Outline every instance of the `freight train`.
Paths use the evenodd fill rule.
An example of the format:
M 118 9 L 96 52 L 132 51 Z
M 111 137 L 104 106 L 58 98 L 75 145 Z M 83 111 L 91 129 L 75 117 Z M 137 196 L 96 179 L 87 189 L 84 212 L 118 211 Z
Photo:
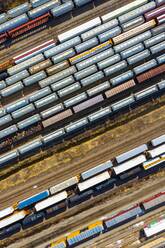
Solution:
M 53 186 L 46 190 L 21 201 L 6 209 L 0 211 L 0 227 L 3 239 L 7 233 L 6 228 L 14 223 L 19 221 L 17 218 L 15 222 L 15 214 L 19 213 L 20 222 L 23 218 L 23 228 L 29 227 L 42 221 L 45 217 L 48 218 L 66 210 L 67 207 L 72 207 L 90 199 L 90 198 L 103 193 L 108 190 L 110 190 L 117 186 L 121 185 L 137 177 L 141 178 L 165 166 L 165 159 L 164 155 L 165 149 L 165 135 L 164 135 L 152 140 L 148 145 L 144 144 L 118 156 L 112 160 L 107 161 L 95 167 L 83 172 L 79 175 Z M 143 202 L 143 209 L 146 212 L 152 209 L 156 206 L 159 206 L 165 203 L 165 196 L 163 192 L 148 199 Z M 25 212 L 21 211 L 27 211 L 27 217 L 24 219 Z M 31 213 L 29 216 L 29 210 Z M 24 227 L 24 222 L 26 223 Z
M 46 23 L 51 19 L 56 18 L 74 10 L 75 9 L 80 7 L 90 2 L 92 2 L 92 0 L 70 0 L 66 2 L 67 1 L 60 0 L 42 1 L 44 0 L 38 1 L 33 3 L 33 0 L 29 1 L 31 2 L 27 2 L 16 7 L 10 10 L 6 13 L 2 13 L 0 16 L 0 44 L 4 43 L 8 38 L 12 39 L 38 27 Z

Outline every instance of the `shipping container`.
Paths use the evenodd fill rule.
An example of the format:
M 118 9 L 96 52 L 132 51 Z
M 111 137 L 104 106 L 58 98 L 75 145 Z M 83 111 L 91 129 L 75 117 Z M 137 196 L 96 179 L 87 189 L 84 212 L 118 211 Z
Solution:
M 36 212 L 38 212 L 46 208 L 58 203 L 67 199 L 68 195 L 66 191 L 62 191 L 64 192 L 61 192 L 53 196 L 51 196 L 44 200 L 39 202 L 40 203 L 35 204 L 35 208 L 34 206 Z
M 105 162 L 101 164 L 99 164 L 99 165 L 88 170 L 82 173 L 81 172 L 81 176 L 82 180 L 87 180 L 87 179 L 96 175 L 104 171 L 111 169 L 113 165 L 111 161 L 110 160 Z
M 125 161 L 138 155 L 145 152 L 148 148 L 146 144 L 142 144 L 144 145 L 141 145 L 131 150 L 129 150 L 129 151 L 122 154 L 116 157 L 116 160 L 118 164 L 119 164 Z
M 78 184 L 78 188 L 80 192 L 84 191 L 92 187 L 96 186 L 96 185 L 109 179 L 110 179 L 110 175 L 108 171 L 101 173 L 100 174 L 95 176 L 96 177 L 91 177 L 91 178 L 84 181 Z
M 8 226 L 21 220 L 24 219 L 27 214 L 27 213 L 24 209 L 23 211 L 17 212 L 13 214 L 8 217 L 4 218 L 5 219 L 0 220 L 0 229 L 1 229 Z
M 53 195 L 63 190 L 65 190 L 76 185 L 79 181 L 78 177 L 76 176 L 74 177 L 72 177 L 54 186 L 50 187 L 50 190 L 49 188 L 51 195 Z
M 154 147 L 159 145 L 163 143 L 165 143 L 165 135 L 161 135 L 163 136 L 160 136 L 152 140 L 151 141 L 152 146 L 154 146 Z
M 7 216 L 12 214 L 14 211 L 14 209 L 11 205 L 11 207 L 6 208 L 2 210 L 0 210 L 0 219 L 2 219 Z
M 18 206 L 16 207 L 20 210 L 30 206 L 36 203 L 37 202 L 38 202 L 48 197 L 49 196 L 49 192 L 50 191 L 46 190 L 45 191 L 38 193 L 37 194 L 30 197 L 26 199 L 19 202 L 18 201 Z
M 148 151 L 149 156 L 152 158 L 153 158 L 162 154 L 165 152 L 165 144 L 161 144 L 163 145 L 160 145 L 153 149 Z
M 114 167 L 113 169 L 116 175 L 118 175 L 128 170 L 140 165 L 144 162 L 146 161 L 146 159 L 145 155 L 140 155 L 136 157 L 129 160 Z

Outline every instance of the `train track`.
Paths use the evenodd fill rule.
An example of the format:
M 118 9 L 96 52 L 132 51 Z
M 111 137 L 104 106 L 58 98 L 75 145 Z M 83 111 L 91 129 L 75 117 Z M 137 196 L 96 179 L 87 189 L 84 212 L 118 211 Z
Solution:
M 43 176 L 37 177 L 32 179 L 26 184 L 21 185 L 13 190 L 1 191 L 0 201 L 1 203 L 1 208 L 7 207 L 15 202 L 27 197 L 31 196 L 31 190 L 34 185 L 37 185 L 37 189 L 33 189 L 33 194 L 39 192 L 72 176 L 74 170 L 74 175 L 80 174 L 81 172 L 93 167 L 98 164 L 106 161 L 125 151 L 144 143 L 158 136 L 163 134 L 165 131 L 164 121 L 157 123 L 150 128 L 145 129 L 139 134 L 137 131 L 136 135 L 132 135 L 132 132 L 126 140 L 121 141 L 116 145 L 111 146 L 110 144 L 108 147 L 107 143 L 103 145 L 101 151 L 99 148 L 91 155 L 86 154 L 85 158 L 77 162 L 77 159 L 70 164 L 70 163 L 63 165 L 63 163 L 59 163 L 56 167 L 55 171 L 51 170 Z M 47 162 L 49 165 L 49 158 L 42 161 L 47 167 Z M 82 166 L 83 163 L 83 168 Z M 64 168 L 65 165 L 65 170 Z
M 94 8 L 93 9 L 86 12 L 75 17 L 72 16 L 72 19 L 61 24 L 61 23 L 49 28 L 44 30 L 44 31 L 38 33 L 31 37 L 28 37 L 28 41 L 27 43 L 27 39 L 20 42 L 12 46 L 6 50 L 6 49 L 1 51 L 0 53 L 1 63 L 2 63 L 6 60 L 24 51 L 32 48 L 50 39 L 52 39 L 57 40 L 57 36 L 58 34 L 70 29 L 83 23 L 94 18 L 105 14 L 124 5 L 128 3 L 134 1 L 132 0 L 127 0 L 119 1 L 111 0 L 105 2 Z
M 67 211 L 62 214 L 44 222 L 35 227 L 33 227 L 29 230 L 18 233 L 13 239 L 5 241 L 5 245 L 9 246 L 9 243 L 13 243 L 16 244 L 23 235 L 25 242 L 21 241 L 21 246 L 17 245 L 17 248 L 23 248 L 36 247 L 41 243 L 46 242 L 51 239 L 55 239 L 63 236 L 67 233 L 72 231 L 76 229 L 82 229 L 82 227 L 87 226 L 89 223 L 94 222 L 113 211 L 119 211 L 124 208 L 128 208 L 128 203 L 132 205 L 145 199 L 147 195 L 152 195 L 164 189 L 165 178 L 158 182 L 154 181 L 152 178 L 146 182 L 143 182 L 139 187 L 139 184 L 134 185 L 133 189 L 137 189 L 132 192 L 124 189 L 129 187 L 121 187 L 121 190 L 116 190 L 118 191 L 117 195 L 110 192 L 99 196 L 87 201 L 80 205 Z M 162 208 L 155 211 L 158 212 L 162 211 Z M 145 216 L 141 217 L 145 219 Z

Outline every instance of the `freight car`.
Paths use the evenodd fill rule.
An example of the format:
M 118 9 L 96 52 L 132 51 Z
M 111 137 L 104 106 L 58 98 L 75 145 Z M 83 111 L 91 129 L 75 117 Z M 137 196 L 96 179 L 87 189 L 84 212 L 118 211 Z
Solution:
M 158 220 L 152 221 L 150 224 L 145 227 L 144 227 L 143 231 L 146 238 L 148 238 L 153 237 L 153 236 L 158 234 L 164 231 L 165 229 L 165 217 L 163 217 Z

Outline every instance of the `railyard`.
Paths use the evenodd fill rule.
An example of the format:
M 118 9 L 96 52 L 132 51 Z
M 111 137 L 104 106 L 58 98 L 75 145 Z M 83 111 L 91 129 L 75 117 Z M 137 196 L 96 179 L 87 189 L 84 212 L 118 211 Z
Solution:
M 18 225 L 19 232 L 0 241 L 0 247 L 19 248 L 65 247 L 70 235 L 74 237 L 81 232 L 73 233 L 78 230 L 84 231 L 90 224 L 108 219 L 112 214 L 120 212 L 161 192 L 165 192 L 164 169 L 164 151 L 160 153 L 159 160 L 161 165 L 153 170 L 143 171 L 133 177 L 129 176 L 123 184 L 118 178 L 113 187 L 106 188 L 105 192 L 96 194 L 97 187 L 92 188 L 93 192 L 86 199 L 72 207 L 68 206 L 70 199 L 82 193 L 77 190 L 82 181 L 82 173 L 110 160 L 116 168 L 116 156 L 129 151 L 146 143 L 148 147 L 143 156 L 147 156 L 146 161 L 151 161 L 151 167 L 154 160 L 148 157 L 149 150 L 154 148 L 151 144 L 152 140 L 158 137 L 164 137 L 165 129 L 165 118 L 164 91 L 160 87 L 160 93 L 153 94 L 151 98 L 134 106 L 129 103 L 129 108 L 90 126 L 85 126 L 75 134 L 64 137 L 59 141 L 49 147 L 43 146 L 44 137 L 62 127 L 66 133 L 68 123 L 74 124 L 75 119 L 88 118 L 90 114 L 101 108 L 106 108 L 119 99 L 127 99 L 128 95 L 134 95 L 138 103 L 136 92 L 140 89 L 145 91 L 149 81 L 152 89 L 161 83 L 163 88 L 164 75 L 163 49 L 153 54 L 148 54 L 149 59 L 157 61 L 159 68 L 151 69 L 145 73 L 140 72 L 140 76 L 134 72 L 133 82 L 140 83 L 135 86 L 135 90 L 129 89 L 121 93 L 119 97 L 110 98 L 103 103 L 98 104 L 79 114 L 73 115 L 66 120 L 52 126 L 53 118 L 47 119 L 41 122 L 27 133 L 23 131 L 24 138 L 19 139 L 19 133 L 6 144 L 6 140 L 1 142 L 0 159 L 0 179 L 0 211 L 10 206 L 14 206 L 15 211 L 20 211 L 17 204 L 25 199 L 48 189 L 72 177 L 77 177 L 80 182 L 76 188 L 70 188 L 66 191 L 67 195 L 65 206 L 65 210 L 51 218 L 41 218 L 42 220 L 26 229 L 21 230 L 22 221 Z M 101 1 L 92 1 L 81 8 L 74 10 L 65 16 L 52 20 L 48 23 L 17 38 L 12 40 L 9 46 L 1 45 L 0 57 L 2 63 L 51 39 L 56 42 L 60 37 L 66 39 L 61 34 L 99 16 L 103 16 L 119 8 L 134 1 L 119 1 L 109 0 Z M 86 248 L 141 247 L 150 241 L 165 237 L 163 232 L 159 233 L 149 240 L 141 238 L 141 231 L 146 225 L 165 215 L 165 201 L 161 206 L 141 216 L 136 215 L 136 219 L 129 221 L 109 231 L 99 233 L 100 235 L 83 243 L 78 243 L 76 247 Z M 5 98 L 2 93 L 1 104 L 2 109 L 19 99 L 23 99 L 42 88 L 41 83 L 26 87 L 22 91 Z M 28 156 L 20 156 L 21 146 L 36 139 L 43 143 L 41 148 Z M 18 149 L 19 156 L 10 165 L 3 168 L 3 154 Z M 117 47 L 119 37 L 119 44 L 127 38 L 121 34 L 113 39 Z M 101 81 L 95 82 L 97 86 L 109 78 L 108 69 L 104 68 L 105 77 Z M 34 204 L 24 209 L 29 212 L 35 216 Z M 161 9 L 164 1 L 157 0 L 156 5 Z M 113 180 L 114 173 L 113 169 L 107 172 Z M 77 94 L 76 92 L 69 95 L 64 102 Z M 131 60 L 127 59 L 130 71 L 132 69 Z M 135 34 L 128 31 L 133 37 L 138 34 L 135 27 Z M 133 63 L 140 65 L 140 62 L 133 59 Z M 88 94 L 91 86 L 85 88 Z M 2 232 L 0 218 L 0 238 Z M 143 2 L 147 3 L 148 1 L 137 0 L 136 2 Z M 121 72 L 116 74 L 120 76 L 123 71 L 121 67 Z M 163 241 L 161 247 L 165 247 L 165 242 Z M 53 108 L 54 102 L 48 105 Z M 46 74 L 50 76 L 49 72 L 46 68 Z M 114 86 L 111 76 L 110 83 Z M 151 29 L 155 26 L 153 19 L 153 27 L 149 25 Z M 72 63 L 72 58 L 66 63 Z M 83 87 L 78 93 L 83 93 Z M 62 103 L 60 96 L 58 91 L 60 103 Z M 76 112 L 76 105 L 72 111 Z M 53 68 L 52 75 L 56 73 Z M 82 81 L 78 77 L 75 79 Z M 14 124 L 18 124 L 17 119 Z M 54 64 L 58 63 L 53 60 Z

